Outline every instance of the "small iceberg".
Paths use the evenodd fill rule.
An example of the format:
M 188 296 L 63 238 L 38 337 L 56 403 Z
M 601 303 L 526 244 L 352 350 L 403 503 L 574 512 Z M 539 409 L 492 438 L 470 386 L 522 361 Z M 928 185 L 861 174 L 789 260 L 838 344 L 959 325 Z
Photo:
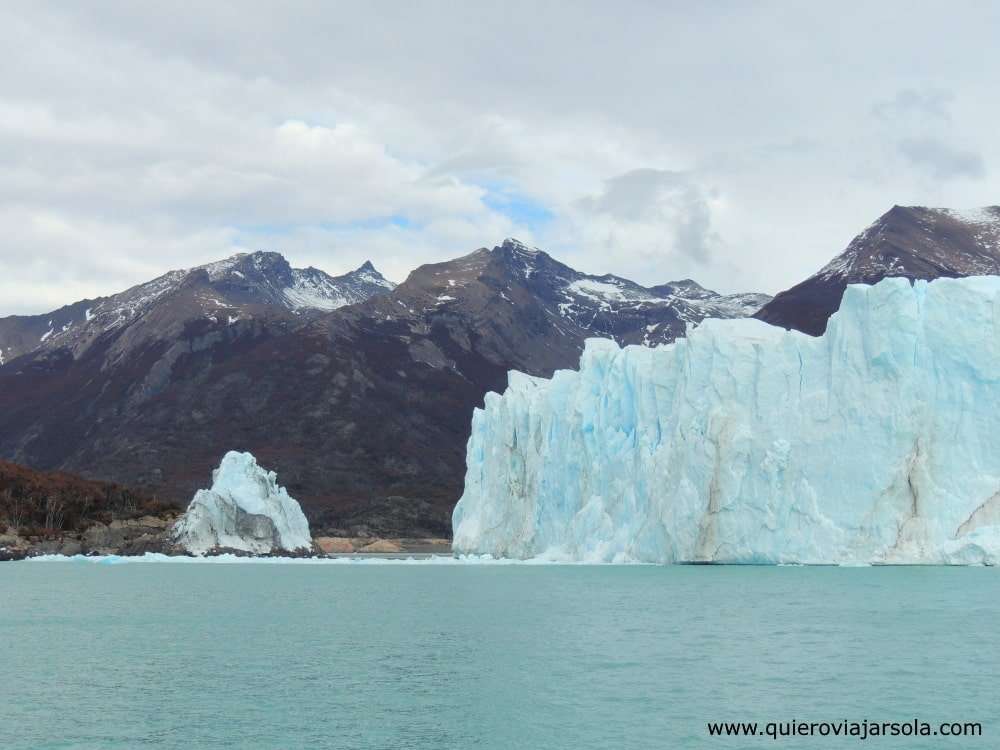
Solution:
M 277 485 L 275 472 L 261 468 L 251 453 L 230 451 L 223 458 L 218 468 L 213 471 L 212 489 L 198 491 L 184 514 L 173 527 L 172 538 L 177 545 L 190 553 L 201 555 L 213 550 L 228 549 L 260 554 L 284 551 L 312 550 L 312 540 L 308 523 L 298 503 L 284 488 Z

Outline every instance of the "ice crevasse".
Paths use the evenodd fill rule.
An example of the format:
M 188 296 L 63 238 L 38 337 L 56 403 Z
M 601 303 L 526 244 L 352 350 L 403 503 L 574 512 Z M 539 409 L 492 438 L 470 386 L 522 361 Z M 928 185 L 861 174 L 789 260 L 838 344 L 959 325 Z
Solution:
M 545 557 L 591 561 L 850 564 L 855 563 L 996 563 L 1000 558 L 1000 277 L 975 277 L 914 283 L 898 278 L 849 287 L 824 336 L 815 338 L 750 319 L 705 321 L 677 343 L 654 349 L 589 339 L 577 371 L 559 371 L 549 380 L 512 372 L 504 395 L 488 394 L 483 409 L 475 412 L 468 446 L 465 491 L 453 515 L 455 551 L 516 558 Z

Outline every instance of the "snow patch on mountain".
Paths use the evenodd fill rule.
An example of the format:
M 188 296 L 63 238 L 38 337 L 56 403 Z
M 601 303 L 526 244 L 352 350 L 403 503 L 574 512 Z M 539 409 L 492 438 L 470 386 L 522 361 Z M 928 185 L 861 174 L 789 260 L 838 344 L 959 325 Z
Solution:
M 307 308 L 326 310 L 333 310 L 353 302 L 342 290 L 328 280 L 296 273 L 294 285 L 284 289 L 282 293 L 290 308 L 296 310 Z
M 512 372 L 505 395 L 487 394 L 484 409 L 475 411 L 468 449 L 465 491 L 453 515 L 455 551 L 516 558 L 545 557 L 597 561 L 772 563 L 1000 563 L 1000 454 L 994 448 L 1000 423 L 1000 277 L 976 277 L 911 283 L 889 278 L 874 286 L 850 285 L 824 336 L 816 338 L 751 320 L 708 320 L 678 342 L 654 349 L 589 339 L 578 371 L 559 371 L 549 380 Z
M 620 286 L 610 282 L 601 281 L 590 278 L 584 278 L 570 282 L 566 287 L 567 291 L 587 297 L 602 304 L 607 304 L 609 300 L 618 301 L 625 301 L 627 298 Z
M 987 225 L 1000 229 L 1000 207 L 994 206 L 969 209 L 939 209 L 939 210 L 960 221 L 965 223 L 977 225 Z
M 363 265 L 350 274 L 352 275 L 360 282 L 383 288 L 387 290 L 391 290 L 395 288 L 396 284 L 383 277 L 375 268 L 370 261 L 366 261 Z
M 173 527 L 173 540 L 187 551 L 200 555 L 215 549 L 227 548 L 260 554 L 281 551 L 309 550 L 313 546 L 308 523 L 298 503 L 281 487 L 277 485 L 275 472 L 262 469 L 251 454 L 229 451 L 213 474 L 212 489 L 198 491 L 185 513 Z
M 204 270 L 211 281 L 217 281 L 232 273 L 242 277 L 243 273 L 233 270 L 241 260 L 247 257 L 248 253 L 238 253 L 225 259 L 194 267 L 191 271 Z
M 666 343 L 683 334 L 687 323 L 698 323 L 707 317 L 742 317 L 752 314 L 770 299 L 768 295 L 752 294 L 721 295 L 688 279 L 652 287 L 645 287 L 627 279 L 610 274 L 599 276 L 582 273 L 557 261 L 542 251 L 514 239 L 508 239 L 488 253 L 506 260 L 508 266 L 531 292 L 551 306 L 552 325 L 561 330 L 559 318 L 595 335 L 618 338 L 625 330 L 633 340 L 653 345 Z M 468 257 L 484 257 L 485 250 Z M 655 324 L 655 330 L 647 327 Z
M 332 277 L 323 272 L 313 268 L 301 269 L 292 269 L 293 284 L 282 291 L 283 296 L 289 307 L 294 310 L 309 308 L 329 311 L 348 305 L 365 301 L 376 293 L 392 290 L 396 286 L 382 276 L 367 262 L 358 269 L 341 277 Z
M 976 209 L 956 210 L 946 210 L 951 217 L 968 225 L 971 229 L 976 242 L 988 251 L 995 253 L 1000 252 L 1000 206 L 991 206 Z
M 1000 207 L 989 206 L 975 209 L 958 209 L 915 207 L 897 207 L 881 217 L 856 236 L 845 251 L 833 259 L 810 278 L 828 279 L 842 278 L 854 281 L 882 276 L 909 275 L 906 254 L 920 255 L 933 262 L 949 275 L 995 274 L 999 266 L 997 255 L 1000 251 Z M 918 235 L 908 237 L 900 232 L 905 221 L 912 221 L 919 229 Z M 953 235 L 955 230 L 966 233 L 971 242 L 968 246 Z M 929 240 L 929 246 L 921 246 Z

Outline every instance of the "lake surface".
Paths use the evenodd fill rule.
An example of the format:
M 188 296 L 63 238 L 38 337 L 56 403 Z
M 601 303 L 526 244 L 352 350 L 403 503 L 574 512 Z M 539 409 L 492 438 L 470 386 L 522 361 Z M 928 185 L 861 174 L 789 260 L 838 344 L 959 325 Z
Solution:
M 1000 747 L 1000 708 L 995 681 L 1000 673 L 1000 570 L 977 568 L 816 568 L 381 564 L 99 564 L 77 561 L 0 564 L 0 748 L 29 748 L 632 748 L 857 747 L 857 738 L 709 738 L 708 721 L 874 721 L 981 722 L 981 738 L 871 738 L 860 746 L 922 748 Z

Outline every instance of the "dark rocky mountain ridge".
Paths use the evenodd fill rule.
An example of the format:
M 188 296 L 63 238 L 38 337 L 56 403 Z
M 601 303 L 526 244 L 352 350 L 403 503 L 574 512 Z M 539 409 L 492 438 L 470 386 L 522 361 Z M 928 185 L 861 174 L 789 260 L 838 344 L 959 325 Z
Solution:
M 111 331 L 126 328 L 171 300 L 185 299 L 186 308 L 180 312 L 184 321 L 200 313 L 210 320 L 234 322 L 242 316 L 266 314 L 273 316 L 309 316 L 366 300 L 373 295 L 390 292 L 396 285 L 383 278 L 369 261 L 350 273 L 335 277 L 315 268 L 295 269 L 278 252 L 261 252 L 236 254 L 223 260 L 190 269 L 175 270 L 115 295 L 80 301 L 46 314 L 0 318 L 0 364 L 32 351 L 67 349 L 77 356 L 99 337 Z M 181 290 L 198 292 L 186 295 Z
M 966 211 L 936 208 L 895 206 L 853 239 L 845 251 L 808 279 L 777 295 L 756 313 L 755 317 L 775 325 L 799 330 L 814 335 L 821 335 L 825 330 L 828 319 L 838 308 L 846 286 L 852 283 L 872 284 L 891 276 L 902 276 L 911 280 L 978 275 L 994 275 L 1000 273 L 1000 205 Z

